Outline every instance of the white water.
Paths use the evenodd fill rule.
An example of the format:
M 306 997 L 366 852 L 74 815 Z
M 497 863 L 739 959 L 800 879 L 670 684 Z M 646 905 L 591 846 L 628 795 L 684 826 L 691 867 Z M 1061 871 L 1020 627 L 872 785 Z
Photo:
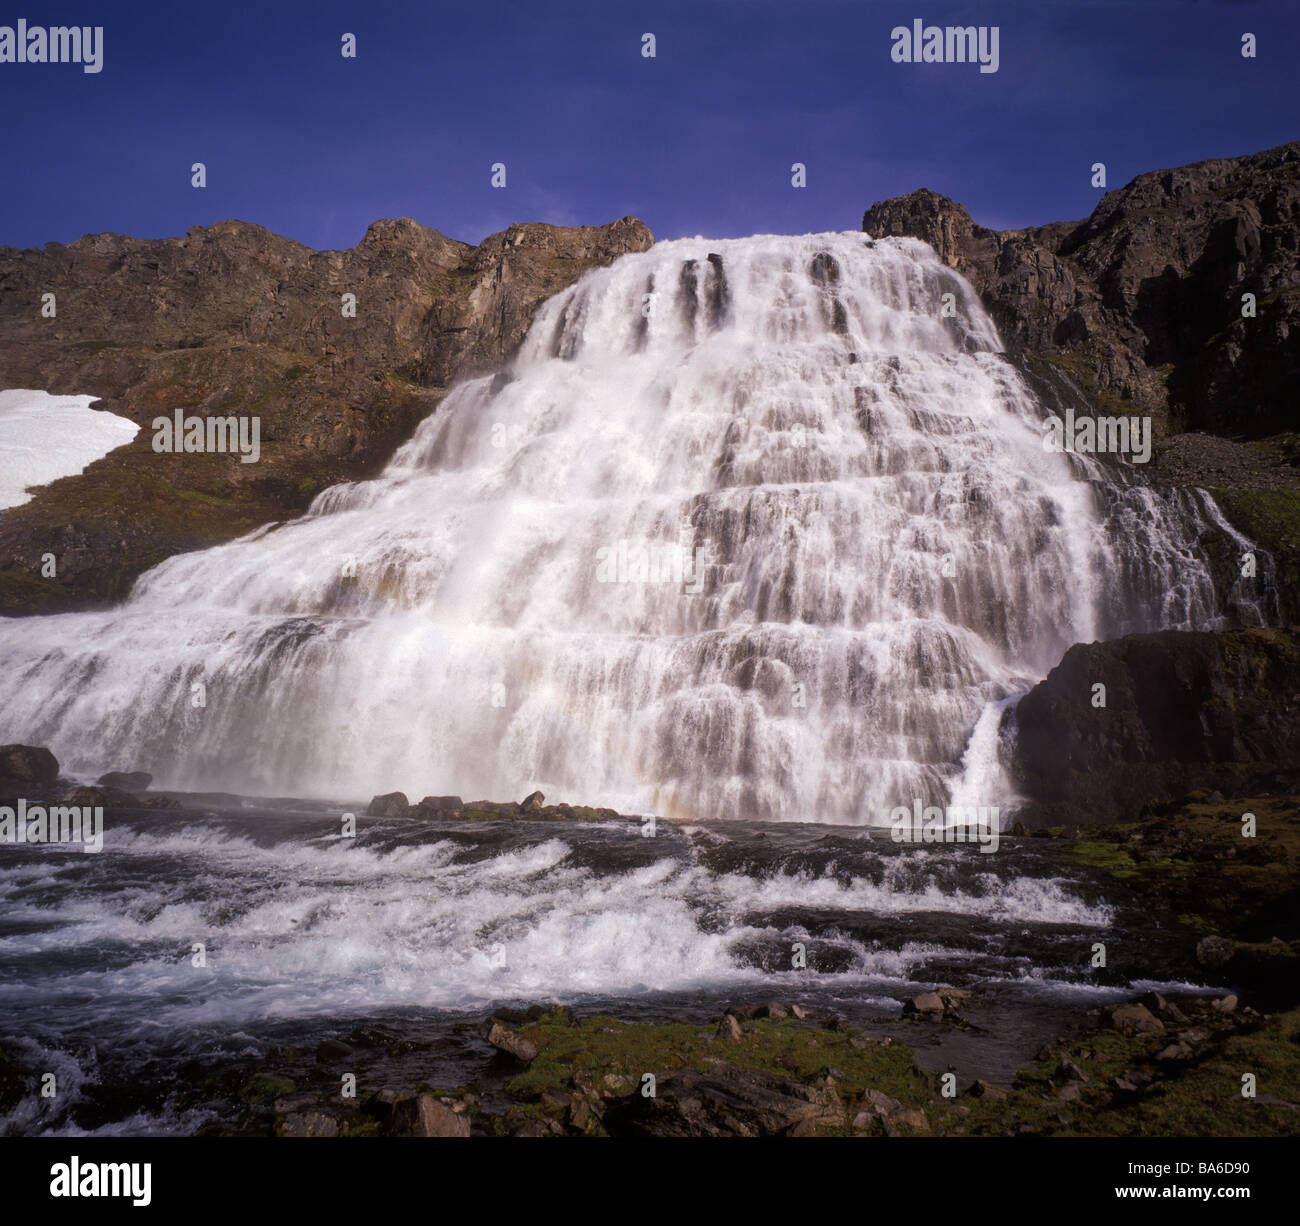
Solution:
M 89 408 L 95 397 L 86 395 L 56 396 L 40 390 L 0 390 L 0 509 L 20 505 L 32 498 L 27 488 L 40 486 L 65 476 L 78 474 L 89 464 L 136 437 L 139 427 L 127 418 Z
M 966 751 L 982 711 L 1040 679 L 1070 644 L 1137 630 L 1215 625 L 1219 609 L 1197 537 L 1224 525 L 1203 495 L 1159 495 L 1079 458 L 1043 451 L 1040 407 L 1001 350 L 995 328 L 968 285 L 919 241 L 846 234 L 667 242 L 594 272 L 543 307 L 509 373 L 458 386 L 377 480 L 325 490 L 305 518 L 218 548 L 172 558 L 141 578 L 126 606 L 110 613 L 23 620 L 0 629 L 0 739 L 50 745 L 68 771 L 149 768 L 165 786 L 362 797 L 386 789 L 514 799 L 539 786 L 550 797 L 689 817 L 884 823 L 893 805 L 945 801 L 959 777 L 970 803 L 1000 804 L 995 736 Z M 602 560 L 618 547 L 702 550 L 699 582 L 607 582 Z M 955 295 L 957 318 L 940 318 L 942 294 Z

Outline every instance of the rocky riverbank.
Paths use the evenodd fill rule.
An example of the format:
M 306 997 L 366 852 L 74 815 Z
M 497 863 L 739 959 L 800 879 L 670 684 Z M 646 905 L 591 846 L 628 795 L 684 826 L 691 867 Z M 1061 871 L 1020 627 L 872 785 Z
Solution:
M 1082 1015 L 1070 1032 L 1044 1046 L 1007 1086 L 921 1067 L 907 1042 L 779 1002 L 728 1010 L 704 1026 L 688 1022 L 629 1022 L 604 1014 L 577 1017 L 567 1008 L 501 1009 L 455 1036 L 430 1039 L 384 1027 L 359 1026 L 343 1038 L 273 1050 L 264 1061 L 189 1066 L 180 1072 L 191 1108 L 221 1104 L 200 1131 L 205 1135 L 305 1137 L 635 1136 L 1196 1136 L 1293 1135 L 1300 1127 L 1300 1009 L 1262 1015 L 1233 996 L 1179 998 L 1154 994 Z M 969 1027 L 970 992 L 917 997 L 908 1015 L 918 1043 L 937 1028 Z M 423 1075 L 435 1050 L 451 1041 L 479 1049 L 479 1075 L 462 1085 L 437 1085 Z M 1254 1096 L 1241 1095 L 1243 1070 L 1257 1076 Z

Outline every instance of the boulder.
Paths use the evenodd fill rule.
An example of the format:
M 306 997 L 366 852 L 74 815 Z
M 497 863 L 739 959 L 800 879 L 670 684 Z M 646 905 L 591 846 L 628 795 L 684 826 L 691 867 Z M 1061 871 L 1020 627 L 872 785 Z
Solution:
M 346 1044 L 334 1039 L 324 1039 L 316 1048 L 315 1057 L 318 1062 L 326 1063 L 348 1058 L 353 1054 L 353 1049 Z
M 507 1025 L 496 1017 L 486 1019 L 481 1025 L 480 1033 L 486 1041 L 499 1050 L 524 1063 L 530 1062 L 538 1056 L 538 1050 L 535 1044 L 519 1035 Z
M 742 1039 L 744 1034 L 741 1024 L 735 1015 L 729 1012 L 722 1016 L 716 1033 L 715 1038 L 734 1041 Z
M 469 1137 L 471 1133 L 469 1120 L 465 1114 L 456 1112 L 430 1094 L 422 1094 L 414 1098 L 401 1099 L 393 1105 L 390 1132 L 396 1135 L 420 1137 Z
M 398 791 L 374 796 L 368 806 L 366 812 L 366 816 L 394 817 L 405 816 L 409 808 L 409 801 L 404 793 Z
M 1134 1002 L 1110 1007 L 1102 1011 L 1103 1025 L 1127 1035 L 1158 1034 L 1164 1031 L 1164 1024 L 1142 1004 Z
M 944 1001 L 937 992 L 927 992 L 918 995 L 903 1004 L 903 1011 L 905 1015 L 913 1014 L 929 1016 L 942 1015 L 945 1009 Z
M 106 773 L 98 778 L 97 783 L 104 786 L 132 793 L 147 791 L 153 779 L 152 773 L 142 771 L 121 772 L 115 771 Z
M 427 796 L 421 799 L 417 807 L 417 815 L 424 817 L 450 813 L 460 810 L 463 806 L 463 800 L 458 796 L 452 796 Z
M 43 799 L 58 780 L 59 764 L 50 750 L 40 747 L 12 744 L 0 747 L 0 800 L 6 801 L 19 798 Z
M 533 814 L 538 812 L 542 809 L 545 798 L 541 791 L 534 791 L 527 796 L 520 804 L 520 812 L 525 815 Z

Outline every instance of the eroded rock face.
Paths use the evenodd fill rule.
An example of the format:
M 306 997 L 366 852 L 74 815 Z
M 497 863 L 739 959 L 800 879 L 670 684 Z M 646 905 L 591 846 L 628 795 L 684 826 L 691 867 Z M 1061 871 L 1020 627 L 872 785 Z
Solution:
M 1294 390 L 1300 370 L 1300 141 L 1256 154 L 1151 172 L 1106 195 L 1088 219 L 1000 233 L 975 224 L 962 206 L 927 189 L 872 205 L 863 218 L 863 229 L 875 237 L 907 235 L 930 242 L 944 261 L 964 274 L 980 293 L 1010 351 L 1046 358 L 1107 410 L 1151 414 L 1161 426 L 1257 436 L 1296 427 Z M 1258 316 L 1243 320 L 1241 294 L 1255 294 Z
M 239 220 L 192 228 L 183 239 L 145 240 L 107 233 L 34 250 L 0 249 L 0 386 L 97 395 L 105 407 L 142 425 L 136 439 L 76 475 L 44 487 L 31 502 L 0 515 L 0 614 L 62 611 L 110 603 L 125 595 L 137 574 L 174 553 L 208 546 L 301 512 L 315 494 L 330 484 L 374 474 L 456 378 L 498 365 L 518 346 L 539 304 L 596 265 L 650 246 L 654 238 L 640 221 L 628 217 L 606 226 L 563 228 L 542 224 L 516 225 L 472 248 L 408 219 L 377 221 L 350 251 L 318 251 Z M 262 447 L 258 463 L 241 464 L 237 455 L 154 453 L 151 422 L 178 409 L 191 416 L 258 416 Z M 41 318 L 42 294 L 55 294 L 56 318 Z M 39 573 L 46 552 L 58 558 L 54 578 Z M 343 314 L 343 294 L 356 295 L 355 319 Z
M 1072 647 L 1049 676 L 1022 699 L 1014 713 L 1018 731 L 1013 768 L 1017 782 L 1042 824 L 1125 821 L 1198 788 L 1219 788 L 1244 796 L 1300 784 L 1300 631 L 1293 629 L 1220 632 L 1161 632 Z M 1105 707 L 1093 706 L 1094 685 L 1105 685 Z

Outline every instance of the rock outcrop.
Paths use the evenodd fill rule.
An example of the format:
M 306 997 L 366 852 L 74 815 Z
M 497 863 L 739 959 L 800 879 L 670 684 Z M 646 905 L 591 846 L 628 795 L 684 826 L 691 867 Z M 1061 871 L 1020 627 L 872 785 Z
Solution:
M 1021 700 L 1014 714 L 1018 730 L 1012 774 L 1030 803 L 1030 816 L 1042 824 L 1128 821 L 1197 789 L 1216 789 L 1234 795 L 1264 795 L 1276 790 L 1300 791 L 1300 630 L 1252 630 L 1225 632 L 1161 632 L 1072 647 L 1053 671 Z M 1093 705 L 1096 685 L 1104 685 L 1104 707 Z
M 921 238 L 973 283 L 994 319 L 1009 350 L 1027 362 L 1065 374 L 1098 408 L 1152 415 L 1163 437 L 1190 430 L 1254 439 L 1298 426 L 1294 391 L 1300 372 L 1300 141 L 1252 155 L 1211 161 L 1141 175 L 1122 188 L 1106 194 L 1088 219 L 1000 233 L 976 224 L 962 206 L 927 189 L 872 205 L 863 218 L 863 230 L 877 237 L 895 234 Z M 1199 484 L 1300 485 L 1295 454 L 1277 457 L 1281 475 L 1243 461 L 1240 481 L 1204 479 L 1194 445 L 1186 444 L 1166 461 L 1173 475 Z M 1255 295 L 1257 317 L 1242 318 L 1242 294 Z
M 317 252 L 256 225 L 233 220 L 191 229 L 184 238 L 148 240 L 103 233 L 41 250 L 0 249 L 0 386 L 99 396 L 103 406 L 142 425 L 134 441 L 93 464 L 83 473 L 44 486 L 29 503 L 0 512 L 0 614 L 47 613 L 107 604 L 123 597 L 138 574 L 172 554 L 227 541 L 256 527 L 300 514 L 315 493 L 331 484 L 373 474 L 438 402 L 453 379 L 500 365 L 520 342 L 538 306 L 593 266 L 650 246 L 654 238 L 641 221 L 625 218 L 606 226 L 563 228 L 542 224 L 516 225 L 472 248 L 407 219 L 374 222 L 356 248 Z M 154 453 L 151 422 L 178 409 L 195 416 L 258 416 L 262 443 L 259 463 L 241 464 L 237 455 Z M 56 316 L 42 317 L 42 295 L 55 294 Z M 42 557 L 55 554 L 56 576 L 41 576 Z M 343 294 L 356 295 L 355 318 L 343 315 Z

